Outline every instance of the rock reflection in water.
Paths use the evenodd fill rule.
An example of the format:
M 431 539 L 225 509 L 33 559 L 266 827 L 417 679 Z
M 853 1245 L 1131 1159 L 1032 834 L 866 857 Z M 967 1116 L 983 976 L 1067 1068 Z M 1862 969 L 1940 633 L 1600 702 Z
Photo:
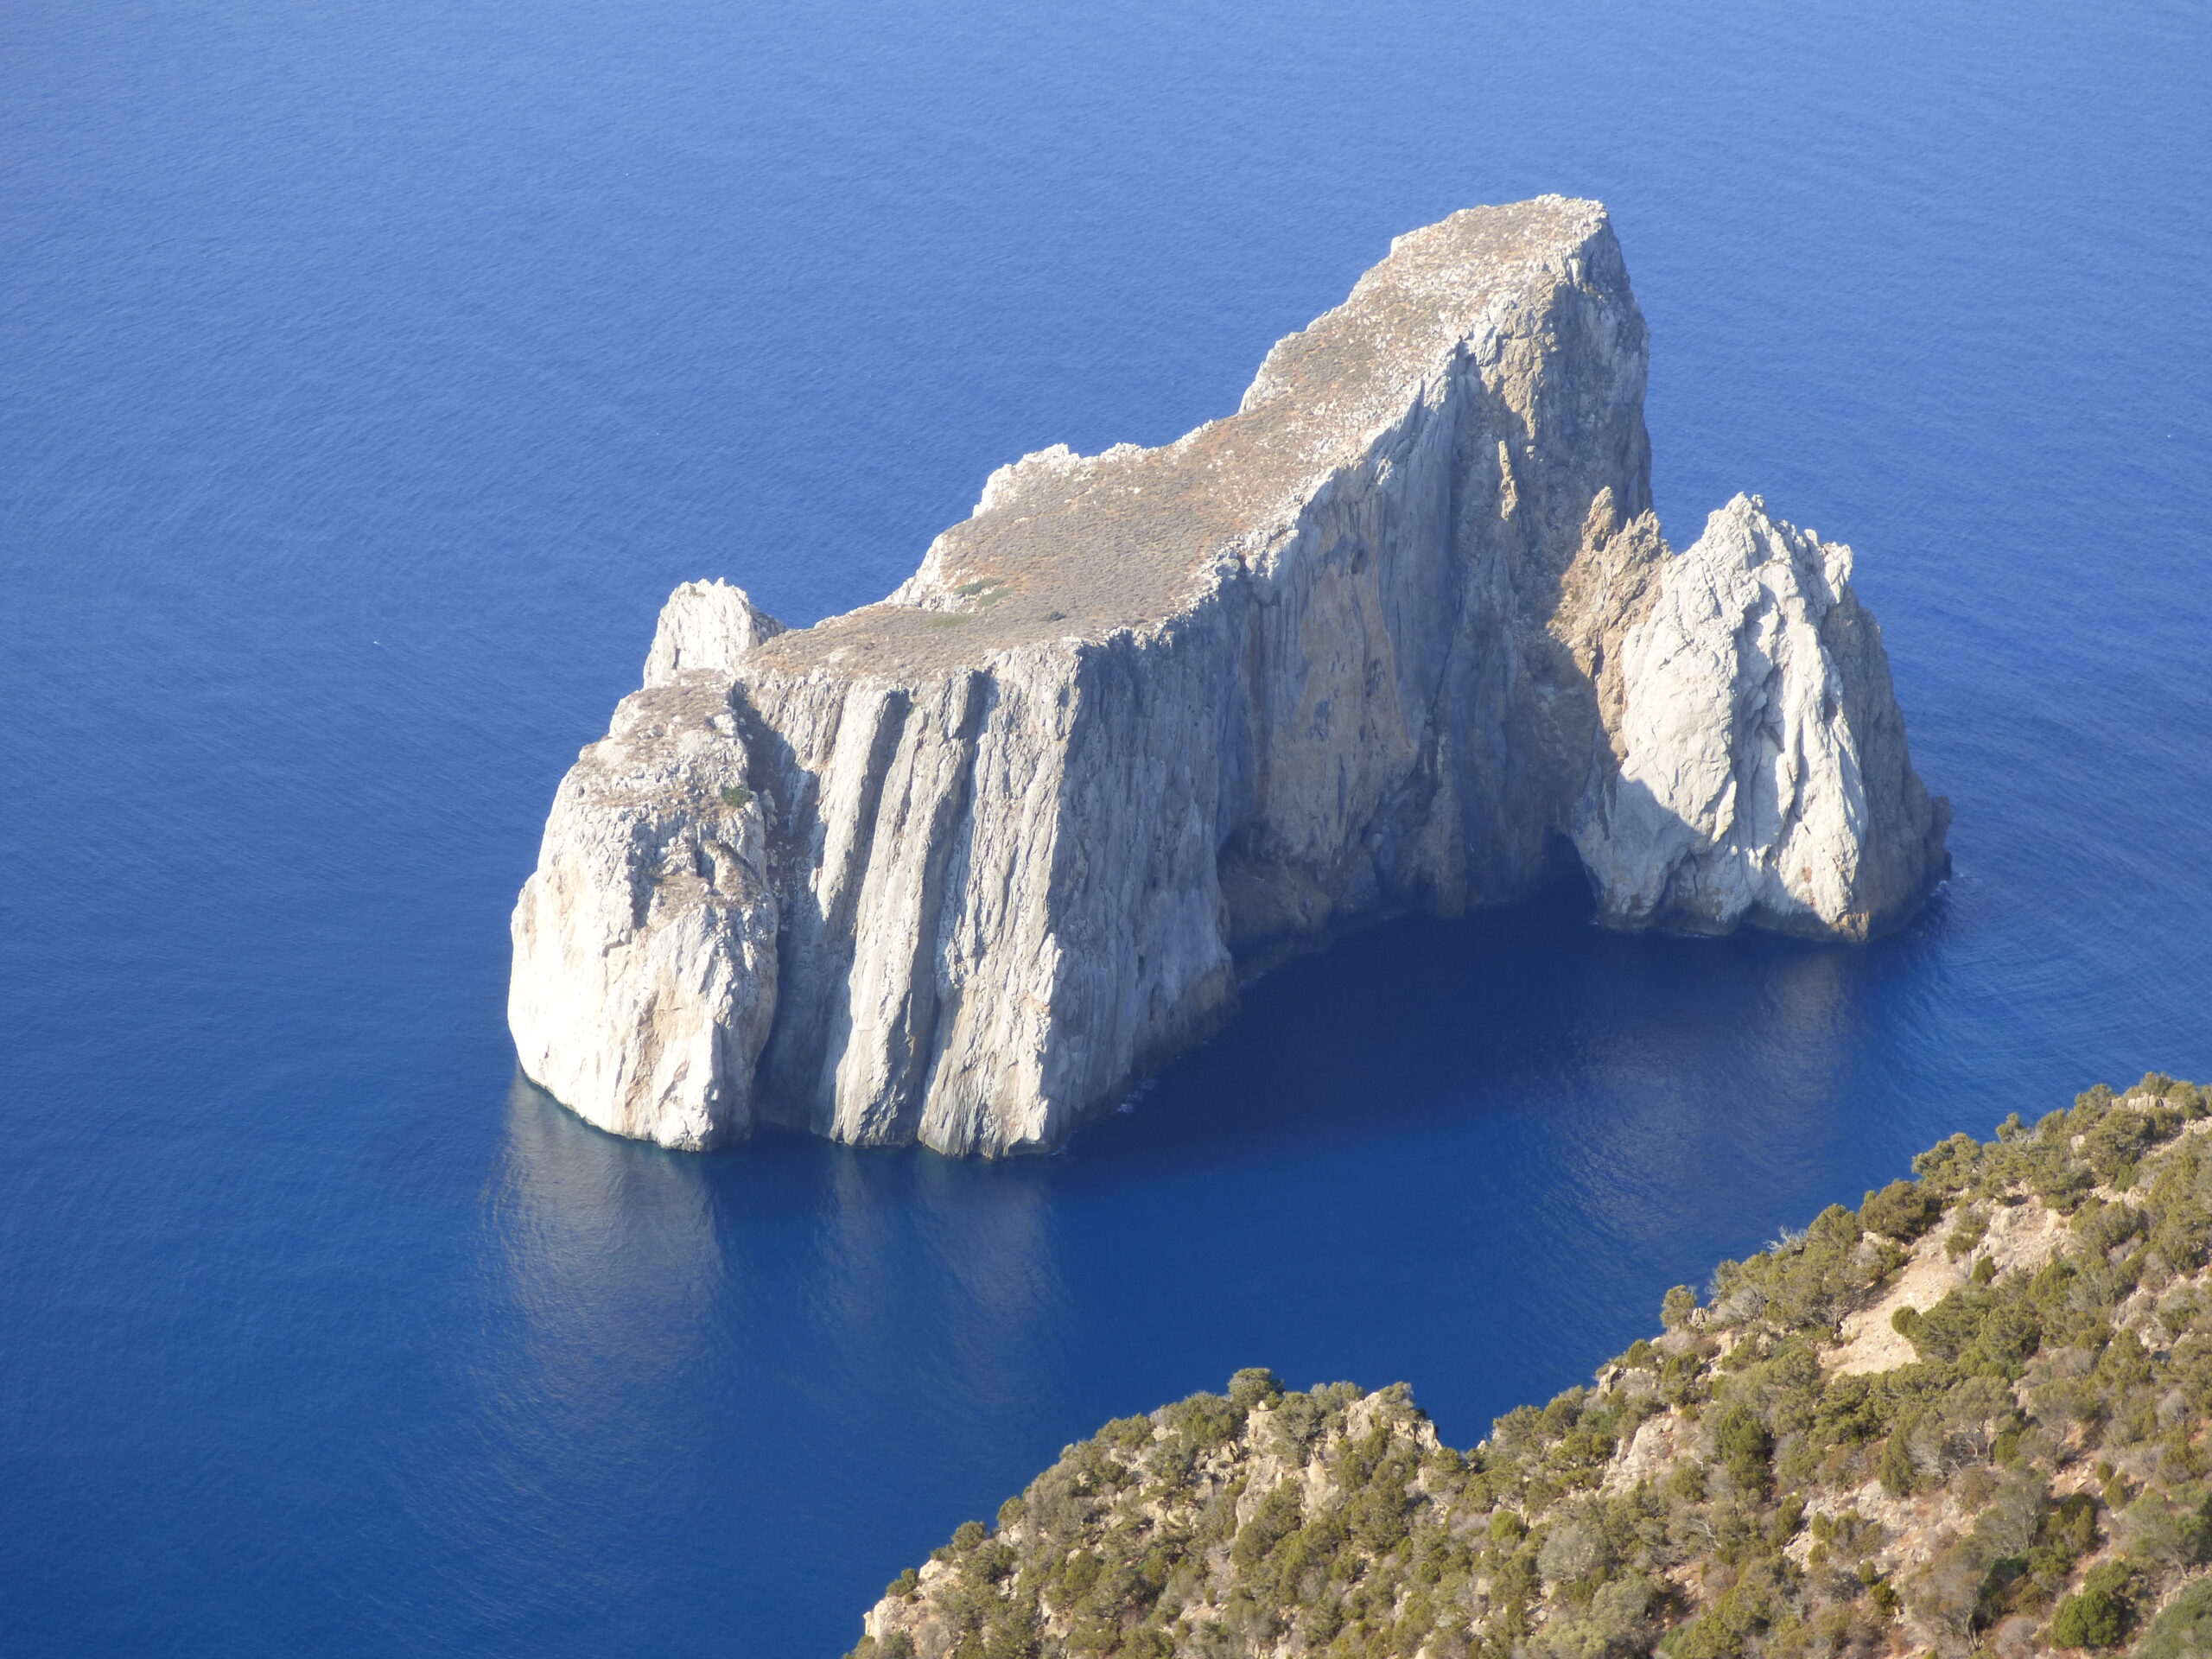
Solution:
M 555 1103 L 518 1074 L 509 1098 L 505 1157 L 485 1203 L 489 1259 L 499 1266 L 499 1289 L 515 1320 L 528 1365 L 505 1385 L 538 1413 L 591 1412 L 703 1356 L 723 1287 L 724 1264 L 715 1231 L 713 1192 L 697 1160 L 670 1156 L 632 1157 L 627 1147 L 573 1123 Z
M 709 1181 L 697 1161 L 614 1141 L 588 1128 L 518 1077 L 480 1207 L 475 1329 L 454 1360 L 478 1404 L 466 1420 L 474 1454 L 453 1461 L 438 1489 L 418 1495 L 461 1552 L 443 1568 L 459 1592 L 512 1618 L 549 1617 L 588 1629 L 635 1598 L 641 1558 L 664 1594 L 697 1589 L 680 1540 L 723 1508 L 692 1472 L 721 1430 L 698 1378 L 712 1369 L 731 1288 Z M 649 1545 L 611 1558 L 602 1546 L 610 1531 Z M 619 1640 L 625 1628 L 609 1622 L 602 1636 Z M 649 1548 L 654 1533 L 668 1534 L 664 1549 Z
M 481 1393 L 480 1451 L 466 1481 L 426 1497 L 485 1546 L 467 1568 L 478 1593 L 560 1605 L 565 1617 L 592 1621 L 598 1599 L 636 1606 L 639 1560 L 670 1595 L 697 1595 L 707 1582 L 754 1579 L 760 1597 L 830 1550 L 870 1540 L 869 1556 L 890 1560 L 941 1529 L 947 1488 L 995 1503 L 1008 1439 L 1052 1452 L 1065 1431 L 1048 1408 L 1065 1385 L 1058 1338 L 1069 1323 L 1048 1216 L 1049 1173 L 1039 1165 L 984 1166 L 906 1152 L 860 1153 L 810 1141 L 766 1139 L 727 1156 L 676 1154 L 593 1130 L 518 1077 L 508 1100 L 505 1141 L 482 1207 L 480 1258 L 481 1333 L 466 1363 Z M 693 1541 L 738 1524 L 755 1540 L 743 1557 L 701 1558 Z M 634 1540 L 618 1586 L 613 1566 L 584 1541 L 612 1531 Z M 887 1459 L 906 1466 L 887 1492 Z

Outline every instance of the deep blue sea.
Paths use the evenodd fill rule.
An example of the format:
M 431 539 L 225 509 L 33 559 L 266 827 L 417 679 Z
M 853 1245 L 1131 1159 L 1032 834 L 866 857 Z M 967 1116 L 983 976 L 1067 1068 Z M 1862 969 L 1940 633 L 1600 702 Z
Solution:
M 13 0 L 0 30 L 0 1650 L 36 1656 L 832 1656 L 884 1582 L 1099 1424 L 1267 1363 L 1291 1382 L 1409 1380 L 1451 1440 L 1573 1382 L 1652 1324 L 1661 1293 L 1902 1171 L 1916 1147 L 2150 1069 L 2212 1075 L 2212 16 L 2199 2 L 1447 0 L 758 4 L 747 0 Z M 638 678 L 658 604 L 677 580 L 725 575 L 797 622 L 880 597 L 1004 461 L 1048 443 L 1160 442 L 1232 407 L 1271 340 L 1338 302 L 1394 235 L 1465 207 L 1550 191 L 1608 200 L 1652 330 L 1656 495 L 1678 543 L 1738 487 L 1857 548 L 1926 778 L 1955 802 L 1956 880 L 1909 932 L 1863 950 L 1605 937 L 1573 906 L 1383 928 L 1263 982 L 1236 1028 L 1060 1157 L 997 1167 L 786 1141 L 699 1159 L 610 1140 L 517 1088 L 503 1015 L 507 913 L 562 771 Z

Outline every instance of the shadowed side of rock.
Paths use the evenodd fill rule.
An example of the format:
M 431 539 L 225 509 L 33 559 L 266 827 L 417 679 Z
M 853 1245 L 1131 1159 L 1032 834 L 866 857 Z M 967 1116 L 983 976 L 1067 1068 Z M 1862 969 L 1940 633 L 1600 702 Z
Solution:
M 1927 887 L 1930 810 L 1907 764 L 1878 638 L 1836 569 L 1760 516 L 1670 561 L 1649 510 L 1644 327 L 1601 208 L 1553 198 L 1462 214 L 1401 239 L 1344 305 L 1274 348 L 1237 413 L 1160 449 L 1046 450 L 993 474 L 974 517 L 946 531 L 891 601 L 787 632 L 730 587 L 690 583 L 671 598 L 641 692 L 565 782 L 517 918 L 512 1018 L 529 1075 L 595 1123 L 671 1145 L 705 1146 L 772 1122 L 847 1141 L 990 1154 L 1044 1148 L 1234 1013 L 1238 970 L 1407 909 L 1452 913 L 1525 895 L 1571 835 L 1617 923 L 1715 929 L 1742 923 L 1857 938 Z M 1687 673 L 1722 613 L 1777 618 L 1745 662 Z M 1699 607 L 1724 568 L 1732 609 Z

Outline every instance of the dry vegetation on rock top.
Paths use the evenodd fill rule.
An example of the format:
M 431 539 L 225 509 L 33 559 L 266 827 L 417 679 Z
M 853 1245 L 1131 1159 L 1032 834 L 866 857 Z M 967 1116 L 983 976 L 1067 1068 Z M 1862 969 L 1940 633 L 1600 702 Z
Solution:
M 853 1659 L 1055 1659 L 1065 1655 L 1598 1659 L 1604 1656 L 2005 1655 L 2125 1648 L 2167 1659 L 2212 1650 L 2212 1092 L 2154 1074 L 2120 1097 L 2101 1085 L 2031 1128 L 2012 1118 L 1987 1145 L 1958 1135 L 1915 1160 L 1916 1174 L 1715 1273 L 1703 1303 L 1686 1287 L 1668 1294 L 1662 1332 L 1603 1368 L 1595 1384 L 1507 1414 L 1471 1452 L 1443 1446 L 1402 1384 L 1369 1394 L 1349 1383 L 1287 1392 L 1265 1370 L 1240 1371 L 1228 1389 L 1106 1425 L 1004 1505 L 993 1529 L 971 1522 L 873 1608 Z
M 1125 443 L 1087 457 L 1055 444 L 994 473 L 972 517 L 939 535 L 916 575 L 887 600 L 784 635 L 759 655 L 759 667 L 793 675 L 823 665 L 899 678 L 935 674 L 1042 641 L 1168 626 L 1220 579 L 1216 566 L 1263 563 L 1283 549 L 1321 480 L 1361 465 L 1377 436 L 1405 421 L 1410 376 L 1448 366 L 1461 342 L 1508 313 L 1542 314 L 1548 289 L 1585 280 L 1580 266 L 1617 257 L 1599 203 L 1548 196 L 1509 206 L 1470 209 L 1393 241 L 1391 257 L 1364 274 L 1347 301 L 1273 347 L 1238 410 L 1155 448 Z M 1530 404 L 1559 355 L 1576 351 L 1554 321 L 1515 335 L 1487 366 L 1502 382 L 1505 401 Z

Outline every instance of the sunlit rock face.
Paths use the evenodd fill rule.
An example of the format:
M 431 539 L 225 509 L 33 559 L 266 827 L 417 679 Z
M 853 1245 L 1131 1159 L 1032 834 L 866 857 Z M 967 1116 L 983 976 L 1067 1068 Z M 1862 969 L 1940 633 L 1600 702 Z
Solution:
M 1712 516 L 1700 541 L 1662 566 L 1656 603 L 1619 640 L 1622 709 L 1610 732 L 1618 764 L 1587 798 L 1576 839 L 1609 924 L 1719 933 L 1744 924 L 1800 934 L 1863 938 L 1907 917 L 1942 869 L 1948 804 L 1930 798 L 1912 769 L 1878 626 L 1850 589 L 1851 550 L 1771 518 L 1758 499 L 1741 495 Z
M 721 581 L 685 582 L 674 590 L 663 609 L 645 670 L 644 683 L 647 689 L 672 683 L 683 673 L 708 671 L 727 680 L 734 677 L 739 663 L 756 645 L 786 631 L 784 625 L 753 605 L 744 589 Z
M 1737 501 L 1680 557 L 1669 555 L 1649 510 L 1643 324 L 1601 207 L 1547 198 L 1465 213 L 1401 238 L 1342 306 L 1273 349 L 1238 412 L 1159 449 L 1045 450 L 992 474 L 974 516 L 938 537 L 917 573 L 884 602 L 788 632 L 731 587 L 688 583 L 671 599 L 639 691 L 563 782 L 516 918 L 511 1018 L 526 1073 L 594 1123 L 674 1147 L 710 1147 L 772 1122 L 861 1144 L 919 1141 L 950 1154 L 1042 1150 L 1234 1012 L 1239 977 L 1347 926 L 1415 909 L 1448 914 L 1525 896 L 1575 848 L 1612 924 L 1713 931 L 1745 925 L 1855 938 L 1904 916 L 1942 871 L 1942 817 L 1911 773 L 1878 632 L 1848 591 L 1848 557 Z
M 679 1147 L 704 1148 L 752 1122 L 752 1065 L 766 1038 L 778 999 L 779 906 L 770 879 L 770 822 L 730 705 L 727 671 L 702 671 L 625 698 L 608 736 L 585 751 L 558 789 L 538 863 L 514 911 L 509 1017 L 524 1071 L 536 1083 L 601 1128 Z

